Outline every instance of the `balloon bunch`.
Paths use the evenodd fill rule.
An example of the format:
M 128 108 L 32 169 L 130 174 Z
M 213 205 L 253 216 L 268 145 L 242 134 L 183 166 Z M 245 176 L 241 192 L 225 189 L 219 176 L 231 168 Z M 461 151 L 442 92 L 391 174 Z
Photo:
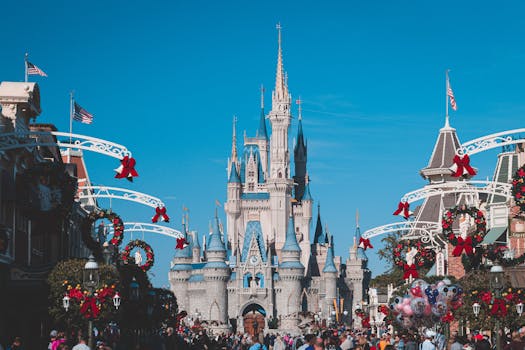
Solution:
M 401 327 L 408 328 L 425 326 L 430 327 L 437 322 L 451 322 L 454 318 L 452 313 L 462 305 L 462 297 L 463 291 L 461 287 L 453 284 L 447 279 L 442 280 L 434 284 L 430 284 L 421 279 L 417 279 L 411 285 L 404 297 L 394 296 L 390 305 L 390 310 L 396 320 Z

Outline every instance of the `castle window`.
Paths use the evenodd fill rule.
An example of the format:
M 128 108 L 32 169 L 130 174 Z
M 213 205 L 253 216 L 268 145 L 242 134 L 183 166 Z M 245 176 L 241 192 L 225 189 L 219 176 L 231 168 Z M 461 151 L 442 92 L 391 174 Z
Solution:
M 243 288 L 249 288 L 253 278 L 252 277 L 251 273 L 248 273 L 244 275 L 243 280 Z
M 260 272 L 258 272 L 255 276 L 255 278 L 256 284 L 258 288 L 264 288 L 264 275 Z
M 249 183 L 248 186 L 248 191 L 254 191 L 254 183 Z
M 249 171 L 248 174 L 249 177 L 254 177 L 255 176 L 255 172 L 253 171 Z

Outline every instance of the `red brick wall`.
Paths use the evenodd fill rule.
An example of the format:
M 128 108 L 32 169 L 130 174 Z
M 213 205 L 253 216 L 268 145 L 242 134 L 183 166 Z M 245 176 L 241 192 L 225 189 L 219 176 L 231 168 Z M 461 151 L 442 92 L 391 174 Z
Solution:
M 452 256 L 452 252 L 454 248 L 449 242 L 448 247 L 447 268 L 447 274 L 455 277 L 459 279 L 465 275 L 465 270 L 462 263 L 461 256 L 460 257 L 456 257 Z

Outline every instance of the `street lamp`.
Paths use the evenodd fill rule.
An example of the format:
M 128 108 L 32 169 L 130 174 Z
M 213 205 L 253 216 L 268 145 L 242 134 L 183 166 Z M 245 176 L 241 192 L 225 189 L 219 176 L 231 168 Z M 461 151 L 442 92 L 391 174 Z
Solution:
M 521 316 L 523 312 L 524 308 L 524 304 L 520 301 L 517 305 L 516 303 L 516 310 L 519 316 Z
M 112 255 L 112 251 L 110 250 L 108 242 L 105 242 L 103 245 L 103 253 L 102 251 L 104 261 L 106 265 L 109 265 L 111 262 Z
M 479 303 L 475 302 L 472 306 L 474 315 L 475 315 L 477 318 L 480 312 L 481 306 Z
M 114 307 L 118 310 L 119 307 L 121 303 L 121 298 L 118 292 L 116 292 L 112 299 L 113 301 Z
M 88 261 L 85 265 L 83 271 L 83 282 L 84 286 L 88 291 L 90 297 L 94 291 L 95 291 L 99 283 L 99 270 L 98 265 L 93 255 L 91 254 L 88 259 Z M 94 348 L 93 329 L 93 320 L 90 318 L 88 322 L 88 346 L 91 350 Z
M 70 298 L 66 295 L 65 295 L 62 300 L 63 306 L 66 312 L 68 311 L 70 304 Z
M 503 275 L 504 275 L 502 266 L 497 265 L 493 265 L 490 270 L 490 286 L 494 293 L 494 297 L 499 299 L 501 296 L 501 291 L 504 286 Z M 496 330 L 496 349 L 501 350 L 500 329 L 500 322 L 499 318 L 496 318 L 495 326 Z

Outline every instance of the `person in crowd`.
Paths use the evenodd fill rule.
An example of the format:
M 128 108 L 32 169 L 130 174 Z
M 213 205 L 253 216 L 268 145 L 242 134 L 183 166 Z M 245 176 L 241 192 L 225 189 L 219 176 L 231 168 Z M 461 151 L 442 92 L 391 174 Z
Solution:
M 65 333 L 61 331 L 58 331 L 56 339 L 52 342 L 51 346 L 51 350 L 58 350 L 58 346 L 63 343 L 66 343 L 66 340 Z
M 86 337 L 83 335 L 79 335 L 78 338 L 78 343 L 74 346 L 73 346 L 72 350 L 91 350 L 88 346 Z
M 435 336 L 435 332 L 431 331 L 432 330 L 427 330 L 424 334 L 425 339 L 421 345 L 421 350 L 436 350 L 436 347 L 434 343 L 433 342 L 433 337 Z
M 48 350 L 51 350 L 52 348 L 52 343 L 56 340 L 58 333 L 56 330 L 52 330 L 49 335 L 50 339 L 48 346 Z
M 481 334 L 478 334 L 474 336 L 475 344 L 474 342 L 474 346 L 475 350 L 490 350 L 491 348 L 490 344 L 486 338 Z
M 11 345 L 7 347 L 7 350 L 21 350 L 23 349 L 22 344 L 22 338 L 20 337 L 15 337 Z
M 324 344 L 324 342 L 322 338 L 318 337 L 315 338 L 314 346 L 314 350 L 323 350 L 325 349 Z
M 286 348 L 286 346 L 282 339 L 283 338 L 279 335 L 277 335 L 274 341 L 273 346 L 273 350 L 285 350 Z
M 511 340 L 507 347 L 506 346 L 505 350 L 521 350 L 525 349 L 525 342 L 523 338 L 520 335 L 519 331 L 513 331 L 511 334 Z
M 457 334 L 454 338 L 454 342 L 451 345 L 450 350 L 463 350 L 463 345 L 461 341 L 460 342 L 460 338 Z M 524 348 L 520 349 L 523 350 L 523 349 Z
M 389 337 L 388 333 L 383 333 L 381 336 L 381 338 L 378 344 L 379 350 L 385 350 L 386 346 L 390 344 Z
M 343 333 L 341 336 L 340 340 L 341 340 L 340 348 L 343 350 L 349 350 L 353 348 L 353 343 L 351 338 L 347 333 Z
M 254 336 L 252 339 L 253 343 L 253 345 L 248 349 L 251 350 L 268 350 L 266 346 L 260 341 L 259 337 Z

